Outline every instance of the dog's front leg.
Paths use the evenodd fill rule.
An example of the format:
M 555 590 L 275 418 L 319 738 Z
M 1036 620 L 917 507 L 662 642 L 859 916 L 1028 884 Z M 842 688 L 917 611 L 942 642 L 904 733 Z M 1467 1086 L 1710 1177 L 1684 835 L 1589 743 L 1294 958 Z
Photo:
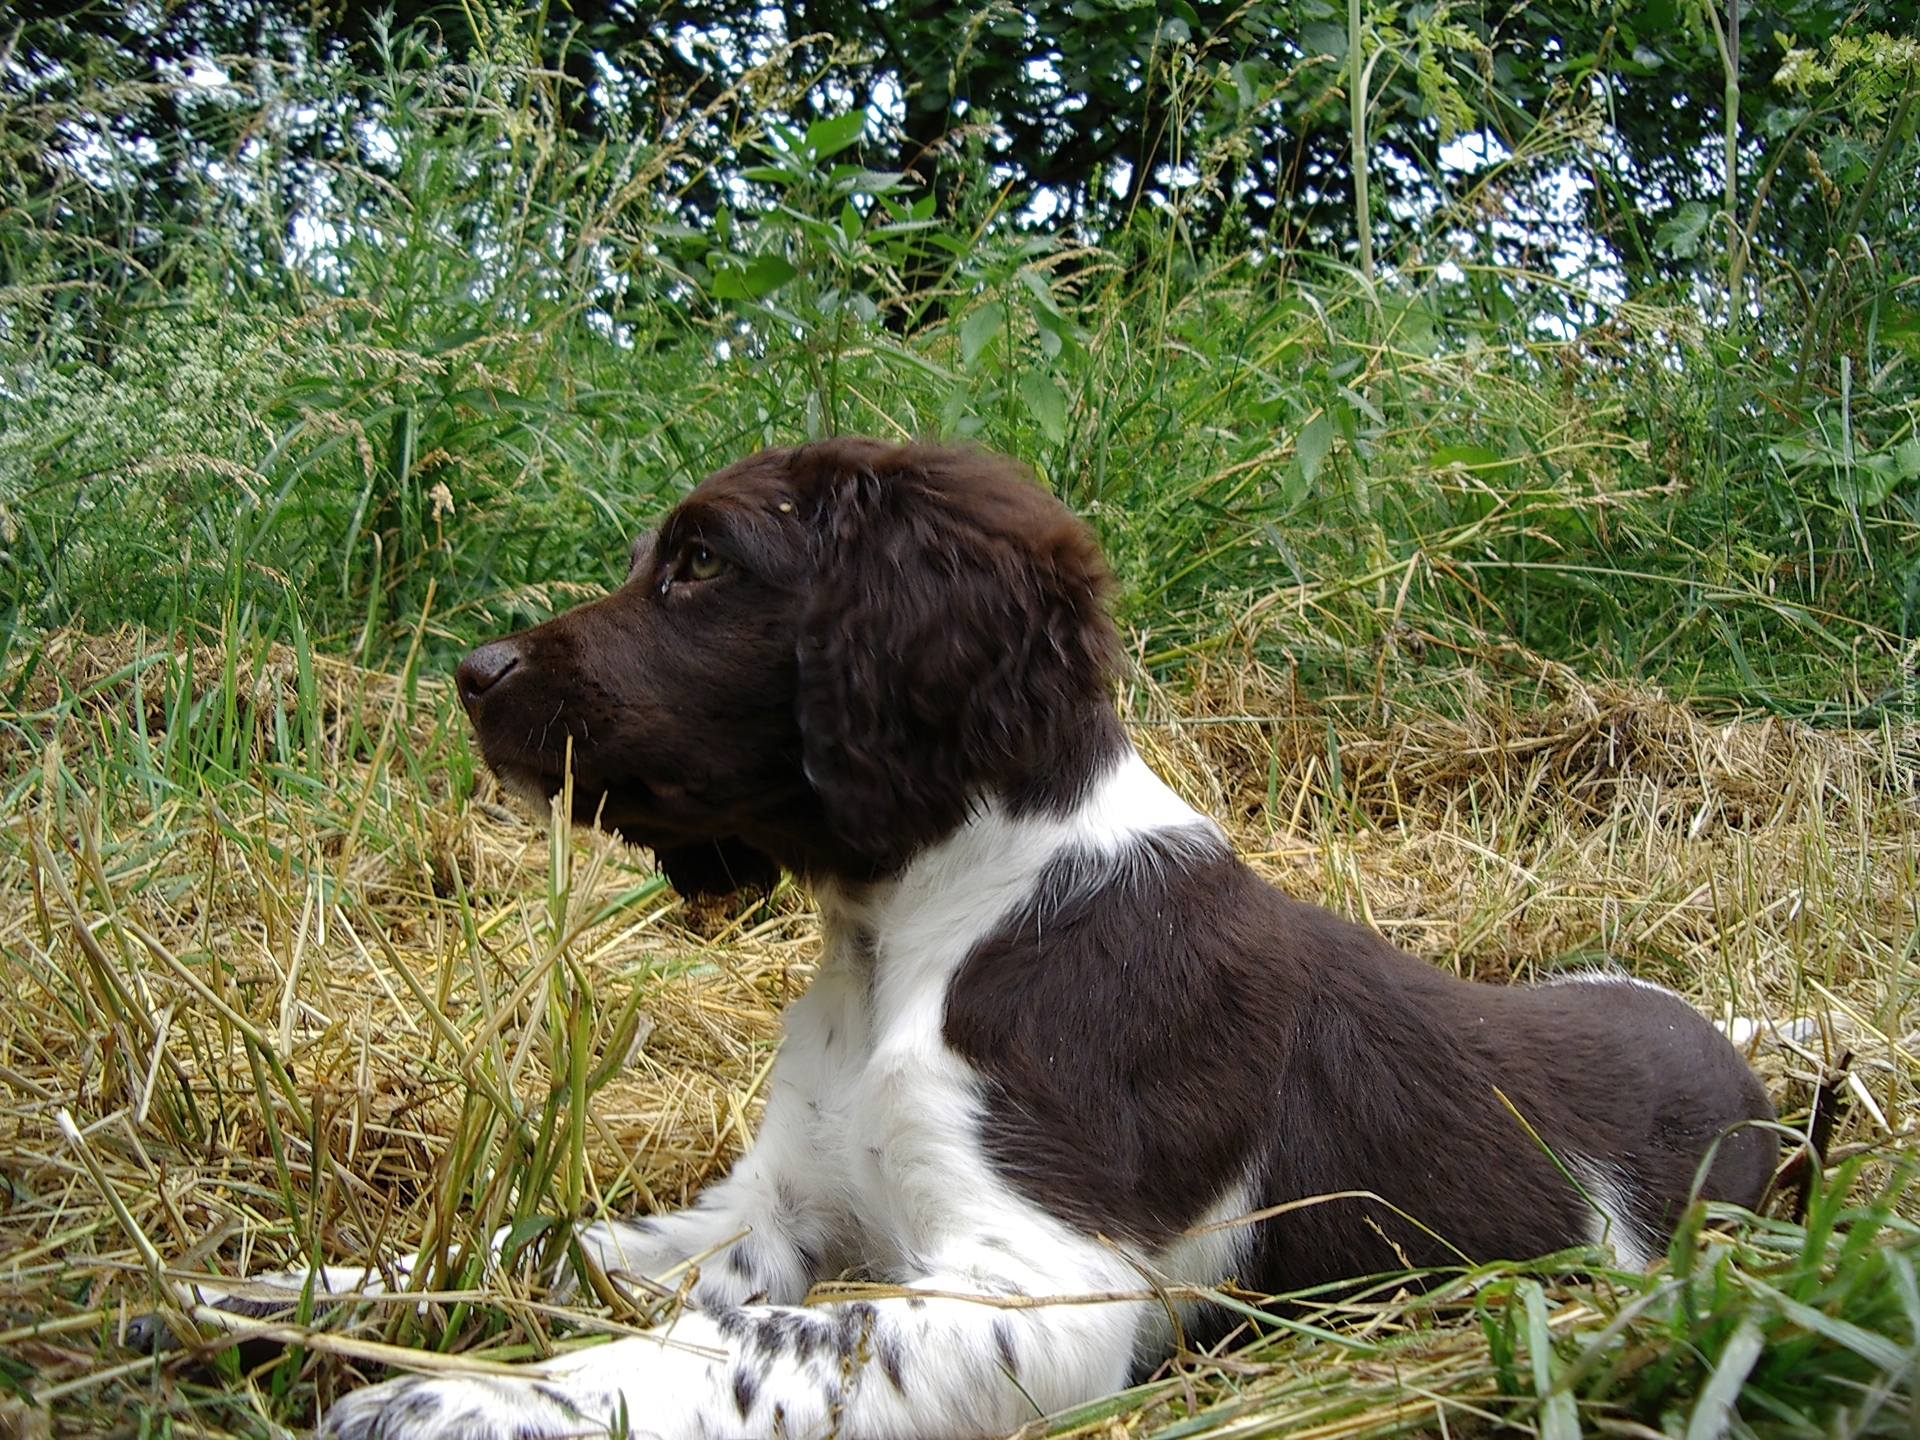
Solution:
M 741 1161 L 727 1179 L 707 1188 L 691 1208 L 651 1217 L 598 1222 L 582 1227 L 577 1239 L 588 1260 L 618 1283 L 659 1292 L 679 1290 L 692 1270 L 689 1300 L 698 1309 L 768 1300 L 798 1302 L 829 1259 L 843 1253 L 839 1207 L 808 1176 L 773 1162 L 766 1152 L 782 1148 L 772 1103 L 755 1152 Z
M 862 979 L 829 962 L 785 1016 L 786 1038 L 767 1080 L 767 1105 L 752 1146 L 726 1179 L 706 1188 L 688 1209 L 645 1218 L 596 1223 L 582 1228 L 579 1239 L 590 1260 L 616 1280 L 661 1282 L 673 1290 L 685 1276 L 671 1273 L 690 1262 L 699 1270 L 689 1298 L 699 1308 L 763 1301 L 798 1303 L 814 1281 L 850 1263 L 857 1240 L 848 1188 L 851 1166 L 844 1104 L 864 1059 L 865 993 Z
M 708 1314 L 687 1314 L 661 1335 L 627 1338 L 527 1368 L 526 1377 L 418 1377 L 394 1381 L 347 1396 L 329 1412 L 321 1433 L 339 1440 L 415 1440 L 456 1433 L 469 1440 L 601 1435 L 686 1440 L 781 1436 L 796 1440 L 942 1440 L 1010 1432 L 1029 1419 L 1116 1390 L 1127 1382 L 1133 1341 L 1147 1302 L 1111 1295 L 1138 1289 L 1138 1279 L 1112 1251 L 1083 1238 L 1037 1228 L 1025 1235 L 954 1248 L 947 1264 L 888 1294 L 817 1306 L 717 1306 Z

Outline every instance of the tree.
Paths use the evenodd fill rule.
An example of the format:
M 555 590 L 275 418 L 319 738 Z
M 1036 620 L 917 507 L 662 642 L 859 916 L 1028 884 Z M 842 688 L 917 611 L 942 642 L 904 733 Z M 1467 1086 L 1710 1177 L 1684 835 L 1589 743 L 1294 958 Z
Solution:
M 1 83 L 13 108 L 73 106 L 87 84 L 126 101 L 110 112 L 125 236 L 153 226 L 156 259 L 201 166 L 180 163 L 237 144 L 245 116 L 188 100 L 165 81 L 218 54 L 263 67 L 327 64 L 370 67 L 395 28 L 429 27 L 453 59 L 508 42 L 534 45 L 563 79 L 553 92 L 565 126 L 583 142 L 645 130 L 667 107 L 719 104 L 749 66 L 774 55 L 817 115 L 861 104 L 884 118 L 862 142 L 863 163 L 940 183 L 941 159 L 990 124 L 984 156 L 1006 182 L 1041 198 L 1045 214 L 1107 232 L 1143 204 L 1171 204 L 1200 240 L 1233 217 L 1271 244 L 1340 253 L 1354 242 L 1350 29 L 1330 0 L 1027 0 L 984 0 L 963 9 L 933 0 L 789 0 L 777 11 L 740 0 L 558 0 L 526 13 L 478 3 L 301 4 L 299 0 L 177 0 L 162 11 L 111 0 L 77 8 L 25 5 L 12 43 L 22 65 Z M 1486 232 L 1505 258 L 1543 266 L 1553 255 L 1609 255 L 1634 289 L 1710 269 L 1724 277 L 1735 248 L 1813 264 L 1833 240 L 1833 191 L 1866 177 L 1865 143 L 1807 121 L 1809 97 L 1772 84 L 1782 37 L 1817 46 L 1842 27 L 1912 33 L 1920 6 L 1784 0 L 1749 9 L 1731 0 L 1662 0 L 1640 3 L 1539 0 L 1509 8 L 1423 3 L 1371 10 L 1361 31 L 1369 82 L 1370 219 L 1386 245 L 1497 169 L 1491 196 L 1510 221 Z M 723 194 L 697 185 L 684 196 L 690 222 L 710 220 Z M 759 117 L 740 113 L 712 128 L 719 149 Z M 17 144 L 7 152 L 24 171 L 58 158 Z M 63 177 L 42 170 L 32 184 L 51 194 Z M 1539 143 L 1543 124 L 1580 145 Z M 1449 144 L 1463 134 L 1483 137 L 1477 152 Z

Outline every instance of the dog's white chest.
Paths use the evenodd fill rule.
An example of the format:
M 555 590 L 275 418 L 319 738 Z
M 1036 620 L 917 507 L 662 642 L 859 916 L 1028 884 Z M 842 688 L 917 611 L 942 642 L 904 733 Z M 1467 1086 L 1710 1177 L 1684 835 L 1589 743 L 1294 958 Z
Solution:
M 849 1247 L 870 1269 L 904 1271 L 973 1219 L 997 1187 L 980 1151 L 978 1077 L 941 1039 L 945 981 L 893 963 L 897 957 L 849 942 L 844 934 L 832 936 L 819 973 L 805 995 L 790 1008 L 779 1078 L 793 1113 L 802 1114 L 812 1161 L 826 1187 L 844 1194 L 844 1210 L 859 1232 Z M 960 1175 L 978 1183 L 955 1184 Z
M 849 1248 L 871 1268 L 910 1272 L 961 1234 L 1002 1235 L 1049 1222 L 990 1161 L 983 1144 L 983 1077 L 946 1043 L 944 1028 L 949 993 L 976 947 L 1034 895 L 1044 869 L 1068 845 L 1107 851 L 1137 829 L 1194 824 L 1197 818 L 1134 757 L 1126 759 L 1075 816 L 1011 818 L 997 805 L 983 807 L 959 833 L 919 856 L 901 876 L 855 893 L 828 886 L 820 888 L 825 945 L 820 970 L 808 993 L 788 1011 L 787 1048 L 774 1075 L 794 1088 L 808 1118 L 808 1142 L 822 1179 L 841 1195 L 854 1234 Z

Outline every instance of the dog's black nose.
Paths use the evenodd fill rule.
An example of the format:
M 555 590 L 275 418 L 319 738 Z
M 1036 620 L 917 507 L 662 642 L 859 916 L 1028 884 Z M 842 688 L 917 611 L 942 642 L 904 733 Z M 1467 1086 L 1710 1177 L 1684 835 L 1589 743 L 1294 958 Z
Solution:
M 475 649 L 461 663 L 456 672 L 457 690 L 463 702 L 470 705 L 517 667 L 520 658 L 516 649 L 510 641 L 494 641 Z

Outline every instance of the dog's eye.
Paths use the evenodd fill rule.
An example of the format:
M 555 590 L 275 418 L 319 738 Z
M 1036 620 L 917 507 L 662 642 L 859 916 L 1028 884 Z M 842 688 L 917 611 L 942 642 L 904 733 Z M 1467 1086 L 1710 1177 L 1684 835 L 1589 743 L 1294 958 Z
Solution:
M 727 568 L 727 562 L 703 545 L 696 545 L 689 548 L 683 555 L 681 570 L 686 577 L 693 580 L 706 580 L 714 578 Z

